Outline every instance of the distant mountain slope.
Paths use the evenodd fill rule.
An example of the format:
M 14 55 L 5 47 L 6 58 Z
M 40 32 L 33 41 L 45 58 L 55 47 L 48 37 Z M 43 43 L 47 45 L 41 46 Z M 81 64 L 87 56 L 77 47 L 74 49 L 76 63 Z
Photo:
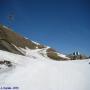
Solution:
M 9 28 L 3 25 L 0 25 L 0 49 L 3 50 L 8 51 L 13 53 L 22 55 L 26 55 L 25 49 L 27 48 L 35 50 L 33 49 L 41 49 L 42 52 L 40 53 L 43 54 L 45 54 L 50 58 L 54 60 L 67 60 L 71 58 L 69 58 L 64 55 L 59 53 L 55 50 L 49 47 L 48 49 L 47 46 L 43 45 L 42 45 L 31 40 L 27 39 L 20 35 L 16 33 Z M 46 48 L 46 51 L 43 53 L 42 53 L 43 51 L 44 48 Z

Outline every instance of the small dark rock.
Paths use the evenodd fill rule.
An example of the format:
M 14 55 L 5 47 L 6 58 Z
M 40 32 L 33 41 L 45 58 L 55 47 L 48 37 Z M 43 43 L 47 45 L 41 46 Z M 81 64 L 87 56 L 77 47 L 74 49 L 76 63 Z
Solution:
M 13 64 L 9 61 L 5 60 L 4 61 L 0 61 L 1 66 L 3 64 L 9 67 L 13 66 L 11 65 Z

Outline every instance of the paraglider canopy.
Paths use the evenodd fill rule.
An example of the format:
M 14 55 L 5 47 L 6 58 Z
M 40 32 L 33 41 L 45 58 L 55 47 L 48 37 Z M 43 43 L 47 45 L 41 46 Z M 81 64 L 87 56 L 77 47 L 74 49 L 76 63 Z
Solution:
M 8 27 L 11 28 L 12 24 L 14 21 L 15 14 L 16 13 L 12 12 L 8 14 L 7 18 L 8 20 L 8 25 L 9 23 Z
M 15 21 L 14 20 L 15 13 L 13 12 L 8 15 L 8 20 L 11 22 Z

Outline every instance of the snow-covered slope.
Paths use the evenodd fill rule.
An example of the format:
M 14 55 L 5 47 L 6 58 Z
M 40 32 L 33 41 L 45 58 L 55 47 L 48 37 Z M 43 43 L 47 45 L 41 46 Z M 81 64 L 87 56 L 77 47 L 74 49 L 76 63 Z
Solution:
M 7 67 L 9 68 L 8 71 L 6 67 L 1 68 L 0 70 L 4 71 L 2 72 L 0 72 L 0 89 L 3 90 L 7 90 L 4 88 L 13 88 L 9 90 L 90 90 L 90 63 L 89 65 L 90 60 L 89 59 L 85 60 L 67 61 L 54 61 L 46 56 L 45 54 L 43 58 L 43 54 L 40 54 L 40 49 L 32 50 L 31 50 L 27 48 L 26 51 L 27 51 L 26 56 L 22 56 L 22 55 L 15 54 L 0 50 L 0 60 L 8 60 L 12 62 L 12 65 L 15 67 Z M 15 88 L 17 89 L 12 89 Z

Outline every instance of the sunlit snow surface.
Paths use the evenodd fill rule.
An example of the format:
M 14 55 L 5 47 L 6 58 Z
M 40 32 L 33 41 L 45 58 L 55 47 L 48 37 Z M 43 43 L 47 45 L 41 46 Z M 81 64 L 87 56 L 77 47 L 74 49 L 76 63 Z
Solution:
M 38 53 L 38 50 L 31 50 L 31 52 L 27 50 L 27 56 L 24 56 L 18 55 L 3 51 L 0 50 L 0 57 L 1 61 L 3 59 L 11 61 L 15 66 L 14 68 L 7 70 L 7 69 L 3 67 L 1 70 L 4 69 L 4 71 L 2 72 L 0 72 L 0 87 L 8 87 L 6 86 L 13 87 L 17 87 L 19 88 L 15 90 L 90 90 L 90 63 L 89 65 L 90 60 L 86 60 L 80 61 L 81 60 L 71 61 L 54 61 L 46 57 L 44 57 Z

